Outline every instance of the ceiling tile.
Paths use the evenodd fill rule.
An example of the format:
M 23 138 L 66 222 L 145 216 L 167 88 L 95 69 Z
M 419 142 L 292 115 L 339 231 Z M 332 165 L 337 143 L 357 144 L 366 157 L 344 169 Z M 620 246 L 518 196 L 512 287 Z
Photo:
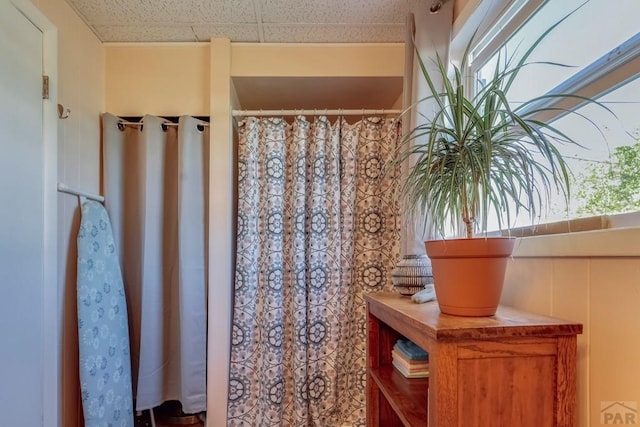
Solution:
M 256 0 L 262 2 L 262 18 L 265 23 L 405 23 L 408 7 L 408 0 L 309 0 L 305 1 L 289 0 Z
M 91 24 L 131 24 L 140 22 L 149 23 L 219 23 L 256 22 L 253 0 L 134 0 L 67 0 L 77 12 L 83 16 Z
M 119 0 L 104 0 L 100 1 L 88 0 L 68 0 L 79 13 L 84 16 L 89 23 L 96 24 L 114 25 L 119 24 L 132 24 L 140 22 L 170 22 L 171 14 L 167 9 L 164 1 L 156 3 L 146 0 L 139 1 Z
M 192 22 L 201 23 L 256 23 L 256 17 L 253 0 L 191 0 L 187 1 L 181 0 L 173 0 L 177 3 L 190 3 L 192 6 L 185 7 L 182 11 Z
M 233 42 L 259 42 L 259 38 L 257 25 L 253 24 L 199 24 L 192 27 L 199 41 L 207 41 L 215 37 L 228 38 Z
M 264 41 L 297 43 L 308 42 L 401 42 L 405 39 L 403 29 L 407 14 L 417 3 L 430 0 L 66 0 L 94 30 L 101 40 L 107 42 L 130 41 L 168 42 L 175 41 L 203 41 L 215 37 L 227 37 L 234 41 L 259 42 L 256 18 L 260 18 L 264 24 Z M 260 15 L 256 17 L 256 8 Z
M 265 24 L 264 28 L 265 42 L 300 43 L 351 43 L 384 42 L 403 42 L 405 34 L 404 25 L 399 24 L 393 25 L 310 25 L 303 24 L 291 25 Z
M 104 41 L 115 42 L 156 42 L 160 41 L 167 42 L 192 42 L 199 41 L 196 37 L 190 25 L 176 25 L 172 26 L 162 25 L 96 25 L 94 27 L 100 39 Z

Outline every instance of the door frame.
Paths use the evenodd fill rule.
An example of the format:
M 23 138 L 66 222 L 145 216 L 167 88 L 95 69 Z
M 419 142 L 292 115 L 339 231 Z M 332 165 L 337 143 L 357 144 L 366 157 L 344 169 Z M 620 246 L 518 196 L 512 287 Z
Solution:
M 57 148 L 58 140 L 57 91 L 58 71 L 57 56 L 58 36 L 57 29 L 49 19 L 34 5 L 28 0 L 9 0 L 30 22 L 42 32 L 43 42 L 43 74 L 49 76 L 49 99 L 43 100 L 44 187 L 43 202 L 43 223 L 44 227 L 43 246 L 43 356 L 43 427 L 60 427 L 61 421 L 61 321 L 62 312 L 58 298 L 59 290 L 57 243 Z

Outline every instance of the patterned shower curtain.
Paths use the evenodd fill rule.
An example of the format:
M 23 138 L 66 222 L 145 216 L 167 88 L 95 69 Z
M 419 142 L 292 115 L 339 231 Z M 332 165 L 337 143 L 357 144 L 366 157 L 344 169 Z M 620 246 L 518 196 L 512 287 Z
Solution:
M 383 173 L 398 143 L 398 120 L 369 118 L 350 125 L 342 118 L 332 125 L 326 117 L 317 117 L 313 123 L 297 116 L 291 125 L 281 118 L 248 118 L 239 126 L 237 251 L 228 415 L 228 426 L 363 426 L 365 421 L 365 338 L 366 318 L 363 294 L 390 288 L 390 270 L 399 257 L 399 211 L 397 201 L 397 173 Z

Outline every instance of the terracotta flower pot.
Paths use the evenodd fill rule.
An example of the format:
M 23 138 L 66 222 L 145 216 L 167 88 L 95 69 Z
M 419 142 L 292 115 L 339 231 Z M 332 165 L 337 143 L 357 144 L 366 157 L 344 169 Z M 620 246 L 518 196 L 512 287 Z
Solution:
M 473 238 L 469 239 L 435 240 L 425 242 L 426 251 L 432 263 L 435 290 L 439 306 L 442 313 L 463 316 L 490 316 L 494 315 L 499 304 L 503 285 L 507 261 L 511 254 L 515 243 L 515 238 Z

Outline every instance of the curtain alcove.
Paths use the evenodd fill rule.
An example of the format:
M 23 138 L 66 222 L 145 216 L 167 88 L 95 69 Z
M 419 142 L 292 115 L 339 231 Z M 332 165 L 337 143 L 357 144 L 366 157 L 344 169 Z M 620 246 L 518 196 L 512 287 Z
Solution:
M 163 118 L 147 115 L 137 125 L 123 124 L 123 120 L 111 114 L 102 115 L 103 133 L 103 173 L 105 204 L 111 218 L 122 270 L 129 311 L 133 387 L 137 410 L 151 409 L 169 400 L 180 400 L 184 413 L 198 413 L 206 410 L 207 246 L 209 130 L 206 123 L 192 117 L 181 116 L 177 126 L 170 124 Z
M 237 250 L 228 411 L 228 426 L 314 426 L 365 425 L 365 308 L 363 293 L 389 289 L 391 268 L 399 256 L 399 207 L 397 201 L 397 172 L 383 173 L 398 144 L 399 122 L 395 119 L 365 118 L 352 125 L 340 117 L 334 124 L 322 115 L 312 121 L 297 116 L 290 124 L 282 118 L 247 118 L 239 124 L 238 175 Z

